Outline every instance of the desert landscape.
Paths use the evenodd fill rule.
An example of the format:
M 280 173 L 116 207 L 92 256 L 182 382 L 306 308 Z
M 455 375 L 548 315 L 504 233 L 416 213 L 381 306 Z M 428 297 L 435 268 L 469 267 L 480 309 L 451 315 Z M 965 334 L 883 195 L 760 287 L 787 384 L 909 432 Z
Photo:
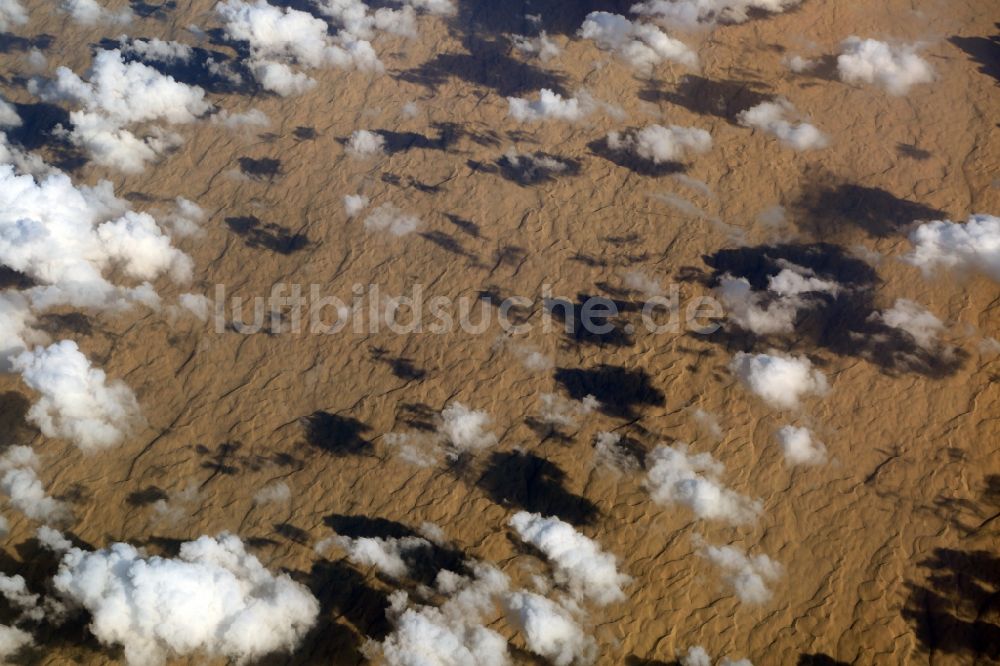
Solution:
M 1000 663 L 1000 5 L 989 0 L 524 0 L 0 0 L 0 344 L 1 661 L 16 664 L 558 664 L 804 665 Z

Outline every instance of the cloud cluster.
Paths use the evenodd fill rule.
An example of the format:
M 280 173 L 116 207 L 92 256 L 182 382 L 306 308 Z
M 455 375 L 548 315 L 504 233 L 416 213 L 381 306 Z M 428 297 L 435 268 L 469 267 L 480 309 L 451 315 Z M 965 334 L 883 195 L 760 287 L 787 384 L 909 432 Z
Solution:
M 596 659 L 597 648 L 593 638 L 584 632 L 567 610 L 559 604 L 541 595 L 519 589 L 504 598 L 504 605 L 508 622 L 519 630 L 523 636 L 528 650 L 547 659 L 556 666 L 568 666 L 575 663 L 582 664 L 591 663 Z
M 410 567 L 407 561 L 416 551 L 425 551 L 433 545 L 424 538 L 410 536 L 399 538 L 364 537 L 354 538 L 343 536 L 335 536 L 328 542 L 335 544 L 347 553 L 348 559 L 355 564 L 367 567 L 373 566 L 381 572 L 393 578 L 402 579 L 408 576 Z
M 40 596 L 31 592 L 28 588 L 25 580 L 21 575 L 10 576 L 0 573 L 0 595 L 14 608 L 20 612 L 20 619 L 27 619 L 40 622 L 45 617 L 45 609 L 39 604 Z
M 67 12 L 74 21 L 82 25 L 93 26 L 101 23 L 124 24 L 131 22 L 134 17 L 132 10 L 128 7 L 116 12 L 106 8 L 94 0 L 63 0 L 61 6 L 62 11 Z
M 918 346 L 924 349 L 931 349 L 936 346 L 939 334 L 943 331 L 944 325 L 941 320 L 914 301 L 900 298 L 896 300 L 892 308 L 873 314 L 872 318 L 890 327 L 898 329 L 908 334 Z
M 358 157 L 367 157 L 381 155 L 385 153 L 385 138 L 380 134 L 367 130 L 357 130 L 353 132 L 346 145 L 347 152 L 353 156 Z
M 793 332 L 798 312 L 822 304 L 824 296 L 835 296 L 843 288 L 837 282 L 818 277 L 813 270 L 784 260 L 779 260 L 780 272 L 768 278 L 767 288 L 760 290 L 755 290 L 746 278 L 735 278 L 728 274 L 721 276 L 716 292 L 730 320 L 742 329 L 761 335 Z
M 215 9 L 229 38 L 249 45 L 250 55 L 247 65 L 263 88 L 285 96 L 303 93 L 316 85 L 316 81 L 301 71 L 294 71 L 293 67 L 316 68 L 326 67 L 353 68 L 372 71 L 382 71 L 383 67 L 370 43 L 345 30 L 334 37 L 329 34 L 327 22 L 306 12 L 286 7 L 276 7 L 263 0 L 248 2 L 241 0 L 221 0 Z M 342 3 L 328 1 L 321 7 L 332 12 Z
M 699 553 L 722 570 L 724 580 L 733 590 L 742 602 L 750 604 L 763 604 L 772 598 L 772 590 L 768 587 L 781 577 L 783 570 L 780 564 L 764 554 L 751 557 L 745 552 L 734 546 L 716 546 L 704 545 Z
M 177 655 L 200 655 L 212 658 L 225 657 L 242 662 L 278 651 L 291 651 L 315 622 L 320 606 L 312 594 L 285 574 L 273 575 L 244 546 L 238 537 L 224 533 L 214 538 L 205 536 L 181 546 L 178 558 L 148 557 L 129 544 L 116 543 L 105 549 L 89 552 L 73 547 L 63 556 L 53 581 L 55 589 L 68 600 L 88 610 L 92 614 L 91 632 L 104 644 L 122 646 L 129 665 L 161 664 L 169 657 Z
M 712 139 L 710 133 L 700 128 L 685 127 L 673 125 L 666 127 L 654 123 L 638 131 L 622 134 L 616 131 L 607 134 L 607 145 L 611 150 L 628 152 L 641 159 L 657 164 L 680 161 L 689 153 L 703 154 L 712 148 Z
M 406 213 L 393 204 L 385 203 L 374 209 L 365 220 L 364 225 L 366 230 L 374 232 L 386 231 L 395 236 L 404 236 L 417 230 L 421 223 L 420 219 L 414 215 Z
M 581 38 L 594 40 L 599 48 L 613 52 L 640 72 L 650 74 L 655 66 L 665 61 L 674 62 L 691 68 L 699 66 L 697 54 L 681 41 L 670 37 L 655 25 L 634 22 L 621 15 L 600 11 L 589 13 L 578 32 Z
M 825 463 L 827 458 L 827 451 L 824 444 L 814 439 L 812 432 L 808 428 L 785 425 L 776 432 L 777 439 L 787 463 L 793 465 L 819 465 Z
M 147 281 L 168 273 L 178 281 L 188 280 L 192 268 L 192 260 L 174 246 L 149 214 L 128 211 L 126 202 L 116 199 L 110 184 L 104 181 L 93 187 L 75 187 L 67 175 L 57 172 L 37 182 L 32 176 L 18 175 L 9 164 L 0 167 L 0 262 L 30 277 L 40 285 L 27 291 L 33 303 L 39 309 L 68 303 L 83 307 L 113 307 L 131 299 L 156 304 L 156 295 Z M 116 266 L 128 277 L 144 281 L 139 287 L 124 289 L 109 283 L 102 274 Z
M 509 115 L 519 122 L 536 122 L 552 120 L 579 121 L 593 111 L 596 103 L 587 95 L 580 92 L 576 97 L 564 98 L 559 94 L 549 89 L 540 89 L 537 100 L 532 101 L 524 98 L 508 97 Z
M 558 394 L 545 393 L 540 396 L 541 405 L 539 418 L 542 423 L 557 427 L 574 428 L 577 423 L 577 418 L 591 413 L 601 405 L 594 396 L 588 395 L 579 401 L 566 398 Z
M 658 21 L 666 24 L 690 28 L 707 23 L 740 23 L 749 19 L 751 10 L 773 13 L 780 13 L 801 3 L 801 0 L 645 0 L 633 6 L 631 11 L 638 14 L 652 17 Z
M 916 45 L 893 45 L 873 39 L 862 39 L 856 36 L 851 36 L 842 42 L 842 53 L 837 59 L 838 70 L 841 80 L 848 83 L 863 83 L 879 85 L 893 95 L 905 95 L 912 86 L 932 82 L 934 74 L 930 64 L 918 55 Z
M 951 269 L 982 272 L 994 280 L 1000 281 L 1000 217 L 984 214 L 972 215 L 965 224 L 944 220 L 932 221 L 920 225 L 908 236 L 914 250 L 905 258 L 911 263 L 919 267 L 927 274 L 939 266 Z
M 7 31 L 12 27 L 26 24 L 28 20 L 28 13 L 20 3 L 19 0 L 0 0 L 0 31 Z
M 808 358 L 792 356 L 773 351 L 769 354 L 750 354 L 742 352 L 737 353 L 730 364 L 730 369 L 744 384 L 748 389 L 772 406 L 779 409 L 796 409 L 802 397 L 810 394 L 821 395 L 827 391 L 828 387 L 826 378 L 820 370 L 814 369 Z
M 12 360 L 13 368 L 20 373 L 26 385 L 41 395 L 40 399 L 28 410 L 27 419 L 38 426 L 46 437 L 68 439 L 85 452 L 93 452 L 118 445 L 130 434 L 141 419 L 135 396 L 126 385 L 118 381 L 108 382 L 103 370 L 92 367 L 73 341 L 65 340 L 47 347 L 24 352 Z
M 172 124 L 192 123 L 211 109 L 211 105 L 204 99 L 205 93 L 200 87 L 184 84 L 140 62 L 126 62 L 119 49 L 99 51 L 94 58 L 86 81 L 66 67 L 59 67 L 54 80 L 43 86 L 32 81 L 32 91 L 49 101 L 67 101 L 83 108 L 70 113 L 71 127 L 69 138 L 87 151 L 96 163 L 130 172 L 137 172 L 167 149 L 180 143 L 181 138 L 157 126 L 151 127 L 147 135 L 141 139 L 125 127 L 130 125 L 162 121 Z
M 737 118 L 741 125 L 758 129 L 775 136 L 785 145 L 797 151 L 804 151 L 825 148 L 829 142 L 825 134 L 811 124 L 803 122 L 799 123 L 791 122 L 788 117 L 797 115 L 795 108 L 788 100 L 779 99 L 774 101 L 766 101 L 740 113 Z
M 428 664 L 439 664 L 443 666 L 507 666 L 510 662 L 506 639 L 483 625 L 484 617 L 495 610 L 495 597 L 505 593 L 510 585 L 507 577 L 496 568 L 484 563 L 475 563 L 472 577 L 461 576 L 449 571 L 441 571 L 438 576 L 437 591 L 449 598 L 438 608 L 423 606 L 411 606 L 406 592 L 398 591 L 390 596 L 391 604 L 387 614 L 395 629 L 377 646 L 385 662 L 393 666 L 424 666 Z
M 691 509 L 699 519 L 722 520 L 732 524 L 745 524 L 755 522 L 762 508 L 760 500 L 754 500 L 733 491 L 725 486 L 720 479 L 725 467 L 708 453 L 690 454 L 686 444 L 679 443 L 673 446 L 660 445 L 648 456 L 646 485 L 654 501 L 664 505 L 681 504 Z
M 66 518 L 69 514 L 68 508 L 61 502 L 47 495 L 43 485 L 37 474 L 37 470 L 40 464 L 37 456 L 29 446 L 13 446 L 8 449 L 0 459 L 0 491 L 9 498 L 10 505 L 32 520 L 45 522 L 60 521 Z
M 631 581 L 631 577 L 618 572 L 615 556 L 602 550 L 599 544 L 575 530 L 573 526 L 555 517 L 548 517 L 522 511 L 511 517 L 508 523 L 517 533 L 520 539 L 541 551 L 554 566 L 554 577 L 557 583 L 566 585 L 575 598 L 581 600 L 585 597 L 601 605 L 617 602 L 626 599 L 622 587 Z

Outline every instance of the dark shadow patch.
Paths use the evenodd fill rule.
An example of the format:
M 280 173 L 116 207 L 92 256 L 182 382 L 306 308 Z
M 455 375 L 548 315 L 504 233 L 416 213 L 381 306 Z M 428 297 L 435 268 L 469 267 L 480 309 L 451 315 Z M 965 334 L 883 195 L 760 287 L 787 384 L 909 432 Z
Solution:
M 252 178 L 262 180 L 273 180 L 282 174 L 281 163 L 280 159 L 270 158 L 256 158 L 243 157 L 239 159 L 240 169 L 242 173 Z
M 588 147 L 593 154 L 642 176 L 657 177 L 684 172 L 687 168 L 683 163 L 675 162 L 662 162 L 658 164 L 639 157 L 626 150 L 616 150 L 610 147 L 606 137 L 588 143 Z
M 316 139 L 318 135 L 314 127 L 306 126 L 298 126 L 293 131 L 293 135 L 297 140 L 304 141 L 312 140 Z
M 457 228 L 464 233 L 474 238 L 480 238 L 480 229 L 478 225 L 471 221 L 456 215 L 450 214 L 445 214 L 445 217 Z
M 284 522 L 274 525 L 275 532 L 281 536 L 291 541 L 300 545 L 308 545 L 311 540 L 308 532 L 290 523 Z
M 131 492 L 126 498 L 126 502 L 129 506 L 136 507 L 141 507 L 150 505 L 162 500 L 166 501 L 168 497 L 167 493 L 157 486 L 151 485 L 143 489 Z
M 95 331 L 89 317 L 83 313 L 73 312 L 68 313 L 49 313 L 38 317 L 39 327 L 42 330 L 52 334 L 56 334 L 62 332 L 71 332 L 78 335 L 85 336 L 90 335 Z
M 41 34 L 30 37 L 26 37 L 7 32 L 0 33 L 0 52 L 5 54 L 17 52 L 25 52 L 32 49 L 47 50 L 55 40 L 54 36 L 47 34 Z
M 643 658 L 636 655 L 629 655 L 625 660 L 625 666 L 681 666 L 681 662 L 677 661 L 665 661 L 657 659 L 653 659 Z
M 26 421 L 27 413 L 31 406 L 31 401 L 24 395 L 16 391 L 7 391 L 0 394 L 0 431 L 6 434 L 5 441 L 0 446 L 0 451 L 5 450 L 8 446 L 22 444 L 31 436 L 33 428 Z
M 970 58 L 979 65 L 978 71 L 993 78 L 1000 86 L 1000 33 L 987 37 L 964 37 L 956 36 L 949 38 L 949 42 L 966 53 Z M 1000 22 L 994 24 L 995 28 L 1000 28 Z
M 587 498 L 571 493 L 564 488 L 566 473 L 557 465 L 537 455 L 514 452 L 495 452 L 491 454 L 485 470 L 475 484 L 495 502 L 505 506 L 513 506 L 527 511 L 557 516 L 573 525 L 589 525 L 594 523 L 599 515 L 598 507 Z
M 425 403 L 404 403 L 399 406 L 399 414 L 398 418 L 411 428 L 425 432 L 433 432 L 437 430 L 438 412 Z
M 469 33 L 463 41 L 467 53 L 442 53 L 414 68 L 400 72 L 396 78 L 435 90 L 455 77 L 472 85 L 487 88 L 502 96 L 511 96 L 537 92 L 541 89 L 546 88 L 565 95 L 564 77 L 555 73 L 515 59 L 510 55 L 511 45 L 507 38 L 492 36 L 502 34 L 498 32 L 488 32 L 475 35 Z M 510 12 L 510 7 L 504 6 L 505 11 Z M 482 34 L 491 35 L 485 39 Z
M 935 502 L 936 513 L 956 527 L 966 536 L 977 535 L 986 530 L 1000 528 L 1000 475 L 989 475 L 985 478 L 982 492 L 977 500 L 941 496 Z M 956 462 L 966 462 L 966 456 L 962 450 L 949 450 L 949 457 Z
M 545 299 L 543 305 L 546 311 L 556 320 L 561 323 L 567 336 L 578 344 L 589 344 L 601 346 L 626 347 L 634 345 L 633 325 L 619 318 L 622 311 L 619 306 L 619 302 L 607 298 L 587 295 L 578 295 L 578 301 L 574 303 L 564 299 L 552 298 Z
M 557 382 L 562 385 L 573 399 L 580 400 L 591 394 L 601 402 L 601 411 L 610 416 L 631 419 L 637 418 L 636 408 L 643 406 L 664 406 L 665 398 L 663 392 L 653 386 L 649 375 L 641 368 L 629 370 L 619 366 L 603 364 L 588 369 L 576 368 L 557 368 L 554 377 Z
M 444 232 L 436 230 L 421 232 L 418 235 L 425 240 L 452 254 L 460 256 L 474 263 L 478 261 L 476 255 L 466 250 L 456 238 Z
M 220 444 L 214 452 L 204 445 L 198 445 L 194 448 L 198 454 L 209 457 L 200 465 L 204 469 L 211 470 L 211 474 L 201 485 L 203 487 L 219 475 L 232 476 L 240 473 L 240 467 L 236 464 L 238 451 L 243 447 L 242 443 L 237 441 L 231 441 Z
M 639 97 L 646 102 L 675 104 L 698 114 L 720 117 L 736 125 L 738 116 L 741 112 L 765 102 L 772 101 L 776 98 L 765 84 L 752 81 L 728 80 L 712 80 L 696 75 L 685 75 L 675 89 L 671 91 L 659 84 L 652 85 L 639 93 Z
M 131 0 L 130 5 L 133 12 L 142 18 L 152 18 L 156 20 L 165 20 L 169 17 L 167 12 L 174 10 L 177 5 L 176 0 L 168 0 L 164 2 L 155 4 L 141 0 Z
M 419 381 L 424 379 L 427 373 L 416 366 L 411 358 L 395 356 L 392 356 L 386 349 L 378 347 L 370 347 L 369 351 L 371 355 L 372 359 L 387 364 L 395 376 L 406 381 Z
M 42 102 L 28 104 L 14 103 L 13 105 L 22 121 L 20 126 L 6 130 L 7 137 L 14 145 L 26 151 L 35 151 L 45 147 L 52 151 L 52 156 L 48 161 L 59 168 L 68 171 L 72 171 L 82 166 L 87 160 L 82 151 L 68 140 L 63 131 L 72 129 L 69 112 L 58 105 Z
M 840 356 L 862 358 L 890 374 L 915 373 L 935 378 L 951 375 L 961 368 L 969 354 L 963 350 L 938 346 L 922 348 L 909 333 L 885 324 L 877 315 L 883 309 L 876 301 L 879 279 L 876 271 L 864 261 L 850 255 L 841 246 L 825 243 L 747 247 L 722 250 L 702 258 L 713 271 L 706 284 L 714 288 L 726 274 L 736 278 L 745 278 L 757 295 L 766 295 L 769 279 L 784 270 L 789 263 L 806 268 L 820 279 L 837 282 L 841 288 L 837 293 L 815 292 L 800 295 L 810 306 L 800 310 L 791 334 L 758 336 L 732 326 L 703 337 L 732 351 L 767 351 L 770 347 L 811 352 L 820 347 Z
M 37 286 L 37 284 L 34 279 L 27 275 L 4 265 L 0 265 L 0 289 L 7 290 L 7 289 L 24 290 Z
M 536 34 L 540 29 L 551 33 L 575 36 L 587 15 L 594 11 L 604 11 L 627 16 L 634 0 L 577 0 L 571 3 L 560 0 L 533 0 L 529 6 L 515 8 L 508 4 L 500 2 L 484 2 L 480 0 L 458 0 L 458 12 L 452 23 L 454 28 L 468 34 L 498 35 L 507 33 Z M 538 20 L 528 19 L 529 14 Z
M 308 237 L 304 234 L 292 231 L 274 223 L 265 223 L 255 216 L 232 217 L 226 218 L 225 222 L 229 229 L 243 238 L 246 245 L 253 248 L 261 248 L 287 255 L 304 249 L 309 243 Z
M 437 131 L 438 137 L 430 137 L 420 133 L 407 131 L 403 132 L 390 130 L 374 130 L 379 135 L 384 139 L 384 151 L 390 155 L 416 149 L 446 151 L 462 137 L 464 132 L 460 125 L 452 123 L 436 123 L 431 126 Z M 342 139 L 341 143 L 346 143 L 347 139 Z
M 501 157 L 495 162 L 495 170 L 504 178 L 524 186 L 530 186 L 553 181 L 561 177 L 574 176 L 579 174 L 581 170 L 581 163 L 577 160 L 559 157 L 543 152 L 535 152 L 531 154 L 508 154 Z
M 930 655 L 943 654 L 960 656 L 972 663 L 1000 659 L 1000 560 L 994 553 L 985 551 L 966 551 L 938 548 L 931 557 L 919 564 L 930 572 L 924 585 L 908 583 L 909 595 L 902 614 L 912 624 L 922 650 Z
M 913 159 L 923 161 L 928 159 L 933 155 L 929 152 L 919 148 L 916 145 L 903 143 L 897 143 L 897 152 L 901 155 Z
M 361 574 L 344 561 L 320 561 L 315 564 L 307 578 L 301 581 L 309 587 L 321 604 L 321 618 L 342 617 L 352 624 L 360 634 L 379 640 L 384 639 L 392 628 L 385 614 L 390 604 L 388 598 L 384 592 L 372 588 Z
M 371 427 L 354 418 L 341 416 L 323 411 L 318 411 L 302 419 L 307 443 L 325 452 L 339 457 L 350 455 L 371 455 L 372 442 L 366 438 L 366 433 L 372 431 Z
M 127 51 L 123 52 L 123 59 L 127 62 L 140 62 L 186 85 L 197 86 L 212 94 L 237 94 L 248 95 L 261 92 L 253 74 L 246 65 L 248 53 L 244 48 L 232 45 L 240 55 L 235 58 L 221 51 L 192 46 L 190 58 L 184 60 L 178 59 L 166 60 L 142 56 L 138 53 Z M 122 41 L 104 38 L 100 42 L 100 47 L 107 49 L 117 49 L 122 47 Z M 167 16 L 161 13 L 157 15 L 157 20 L 166 20 Z
M 821 240 L 833 238 L 853 227 L 858 229 L 873 237 L 884 238 L 902 232 L 915 221 L 941 219 L 946 216 L 945 212 L 919 203 L 900 198 L 883 189 L 851 184 L 838 184 L 830 185 L 814 183 L 808 186 L 793 205 L 798 225 L 803 231 Z

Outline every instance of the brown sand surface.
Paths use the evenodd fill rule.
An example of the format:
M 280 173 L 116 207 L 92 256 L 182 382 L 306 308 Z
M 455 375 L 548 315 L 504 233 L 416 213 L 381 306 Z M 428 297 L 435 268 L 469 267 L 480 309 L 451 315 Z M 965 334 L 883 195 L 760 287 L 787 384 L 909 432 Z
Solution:
M 156 284 L 165 303 L 186 292 L 266 297 L 274 283 L 316 284 L 323 293 L 349 300 L 354 284 L 377 284 L 384 293 L 401 294 L 419 283 L 429 296 L 519 295 L 535 299 L 527 321 L 541 323 L 543 285 L 565 298 L 594 294 L 642 304 L 622 283 L 630 270 L 679 286 L 683 300 L 709 293 L 714 257 L 725 248 L 759 259 L 764 245 L 829 243 L 847 253 L 876 253 L 875 308 L 909 297 L 944 320 L 957 358 L 910 358 L 864 340 L 836 344 L 836 319 L 772 341 L 738 334 L 636 333 L 608 340 L 576 339 L 557 330 L 510 337 L 493 324 L 486 333 L 242 333 L 149 309 L 46 319 L 52 336 L 73 338 L 91 360 L 135 390 L 148 424 L 119 448 L 91 456 L 40 434 L 23 419 L 33 397 L 16 376 L 0 377 L 7 442 L 32 444 L 46 460 L 41 475 L 49 493 L 72 504 L 71 536 L 95 548 L 123 540 L 167 554 L 180 542 L 227 529 L 240 535 L 269 569 L 294 572 L 323 602 L 321 623 L 297 652 L 272 663 L 358 663 L 365 639 L 385 636 L 385 596 L 398 585 L 313 545 L 334 533 L 338 515 L 382 519 L 413 527 L 432 520 L 464 555 L 495 563 L 522 585 L 546 565 L 513 539 L 505 521 L 518 509 L 560 514 L 619 558 L 619 569 L 633 577 L 626 601 L 588 612 L 603 664 L 670 663 L 691 644 L 756 663 L 956 664 L 1000 661 L 998 528 L 1000 508 L 1000 365 L 981 341 L 1000 332 L 998 284 L 982 274 L 941 273 L 927 278 L 902 260 L 912 219 L 954 219 L 1000 211 L 1000 96 L 995 35 L 1000 8 L 990 0 L 805 2 L 792 12 L 680 36 L 699 50 L 700 72 L 662 64 L 647 78 L 560 25 L 578 25 L 587 8 L 625 11 L 627 3 L 544 3 L 563 54 L 545 65 L 512 52 L 499 37 L 531 5 L 463 1 L 456 19 L 421 18 L 419 38 L 378 38 L 385 74 L 311 69 L 319 85 L 304 95 L 209 94 L 218 108 L 266 112 L 272 126 L 232 131 L 207 121 L 175 128 L 185 138 L 182 147 L 136 176 L 86 164 L 71 173 L 78 183 L 106 178 L 137 210 L 166 211 L 176 195 L 195 201 L 209 213 L 202 236 L 177 242 L 196 261 L 193 285 Z M 687 508 L 654 504 L 639 472 L 618 474 L 594 463 L 593 441 L 602 430 L 626 435 L 644 450 L 681 440 L 723 462 L 727 486 L 764 504 L 757 524 L 741 527 L 696 520 Z M 897 98 L 874 86 L 846 85 L 830 67 L 795 75 L 781 62 L 786 55 L 831 56 L 848 34 L 922 42 L 937 79 Z M 456 465 L 413 466 L 385 441 L 385 433 L 417 431 L 454 399 L 491 415 L 499 444 Z M 727 368 L 734 353 L 772 347 L 807 354 L 831 381 L 828 395 L 806 399 L 799 412 L 779 413 L 746 390 Z M 592 144 L 612 131 L 654 122 L 705 128 L 714 137 L 712 151 L 691 158 L 683 174 L 708 186 L 615 163 Z M 786 569 L 768 604 L 742 604 L 698 551 L 697 536 L 772 556 Z M 826 149 L 800 153 L 735 122 L 735 114 L 765 96 L 785 96 L 832 140 Z M 575 395 L 582 372 L 603 366 L 633 375 L 594 384 L 625 407 L 589 413 L 572 429 L 533 428 L 541 393 Z M 19 36 L 52 35 L 47 63 L 85 71 L 93 44 L 118 34 L 113 27 L 81 28 L 38 0 Z M 508 116 L 507 95 L 533 96 L 541 86 L 588 93 L 618 110 L 595 112 L 581 122 L 518 123 Z M 40 637 L 39 663 L 117 664 L 121 656 L 88 636 L 84 621 Z M 185 26 L 215 27 L 211 0 L 193 0 L 132 23 L 127 34 L 198 43 Z M 342 197 L 357 192 L 420 217 L 421 229 L 403 237 L 369 231 L 344 213 Z M 38 578 L 52 565 L 31 541 L 36 524 L 10 511 L 3 571 Z M 772 433 L 790 421 L 809 425 L 830 451 L 827 465 L 786 466 Z M 517 180 L 497 165 L 511 145 L 523 152 L 542 151 L 579 168 L 534 184 Z M 385 156 L 361 159 L 347 155 L 343 142 L 358 128 L 398 133 Z M 2 56 L 6 96 L 29 104 L 25 50 L 9 45 Z M 291 487 L 289 502 L 255 506 L 254 493 L 276 480 Z M 532 372 L 519 361 L 525 348 L 551 356 L 554 369 Z M 779 204 L 787 210 L 783 225 L 764 224 L 758 216 Z M 719 437 L 697 423 L 696 408 L 718 417 Z M 684 212 L 656 195 L 680 196 L 698 209 Z M 499 613 L 492 627 L 522 644 Z M 638 376 L 650 387 L 628 404 Z

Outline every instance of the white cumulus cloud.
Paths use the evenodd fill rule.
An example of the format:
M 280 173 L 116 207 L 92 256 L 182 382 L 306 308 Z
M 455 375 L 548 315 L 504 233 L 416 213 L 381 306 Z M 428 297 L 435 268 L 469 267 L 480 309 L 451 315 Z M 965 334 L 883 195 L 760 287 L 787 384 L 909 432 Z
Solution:
M 93 452 L 118 445 L 130 434 L 141 419 L 135 396 L 125 384 L 119 381 L 108 382 L 103 370 L 91 367 L 89 360 L 80 352 L 75 342 L 66 340 L 46 347 L 24 352 L 12 360 L 14 370 L 20 372 L 26 385 L 41 395 L 40 399 L 28 410 L 27 419 L 38 426 L 47 437 L 68 439 L 85 452 Z
M 568 611 L 559 604 L 539 594 L 521 590 L 505 596 L 504 603 L 508 622 L 519 630 L 523 637 L 528 650 L 547 659 L 556 666 L 569 666 L 573 664 L 589 664 L 595 660 L 597 651 L 594 639 L 583 630 Z
M 779 409 L 796 409 L 803 397 L 810 394 L 821 395 L 827 391 L 828 387 L 827 381 L 822 372 L 814 368 L 808 358 L 792 356 L 773 351 L 769 354 L 750 354 L 742 352 L 737 353 L 730 365 L 730 369 L 744 384 L 750 390 L 772 406 Z
M 9 498 L 9 504 L 30 519 L 43 522 L 60 521 L 69 516 L 69 510 L 63 503 L 47 495 L 43 485 L 37 474 L 37 470 L 40 465 L 37 456 L 29 446 L 13 446 L 8 449 L 0 459 L 0 491 Z
M 385 138 L 380 134 L 367 130 L 357 130 L 353 132 L 346 145 L 346 149 L 348 153 L 356 157 L 367 157 L 381 155 L 385 153 Z
M 520 539 L 541 551 L 554 566 L 556 583 L 564 584 L 577 599 L 587 598 L 602 605 L 624 600 L 626 596 L 621 588 L 631 581 L 630 576 L 618 572 L 615 556 L 602 550 L 599 544 L 575 530 L 573 526 L 555 517 L 548 517 L 521 511 L 510 518 L 509 525 L 515 529 Z
M 612 132 L 607 135 L 607 145 L 612 150 L 628 152 L 640 158 L 656 164 L 681 161 L 688 153 L 701 154 L 710 151 L 712 144 L 711 135 L 704 129 L 672 125 L 668 127 L 654 124 L 637 131 L 626 133 Z
M 62 0 L 61 9 L 69 14 L 74 21 L 83 25 L 92 26 L 101 23 L 108 23 L 127 24 L 134 18 L 131 9 L 127 7 L 119 11 L 111 11 L 94 0 Z
M 783 572 L 781 565 L 765 554 L 750 556 L 744 551 L 734 546 L 713 546 L 705 544 L 699 553 L 722 570 L 724 582 L 730 586 L 741 601 L 750 604 L 761 604 L 770 600 L 773 593 L 770 586 L 780 578 Z
M 642 73 L 650 74 L 655 66 L 665 61 L 674 62 L 689 67 L 698 67 L 698 55 L 681 41 L 667 35 L 657 26 L 632 21 L 621 15 L 596 10 L 587 16 L 578 33 L 581 38 L 594 40 L 599 47 L 613 52 Z
M 983 214 L 972 215 L 965 224 L 944 220 L 932 221 L 920 225 L 908 236 L 914 250 L 905 258 L 911 263 L 919 267 L 928 274 L 938 267 L 960 270 L 982 272 L 996 281 L 1000 281 L 1000 217 Z
M 861 83 L 874 84 L 884 88 L 892 95 L 905 95 L 912 86 L 931 82 L 934 77 L 933 70 L 928 62 L 919 56 L 917 45 L 893 45 L 873 39 L 862 39 L 852 35 L 842 42 L 842 52 L 837 61 L 840 79 L 848 83 Z
M 385 203 L 373 210 L 365 220 L 364 225 L 366 230 L 374 232 L 386 231 L 395 236 L 404 236 L 417 230 L 421 223 L 420 219 L 414 215 L 404 212 L 396 206 L 390 203 Z
M 793 465 L 819 465 L 825 463 L 827 458 L 827 451 L 825 445 L 814 438 L 812 433 L 808 428 L 785 425 L 776 432 L 777 439 L 787 463 Z
M 694 27 L 699 24 L 720 22 L 731 23 L 740 23 L 748 20 L 751 10 L 773 13 L 779 13 L 800 4 L 802 0 L 645 0 L 632 6 L 631 11 L 643 15 L 650 16 L 663 23 L 683 27 Z
M 802 151 L 825 148 L 829 142 L 825 134 L 811 124 L 804 122 L 794 123 L 787 118 L 797 116 L 795 108 L 790 102 L 784 99 L 773 101 L 766 101 L 742 112 L 737 116 L 741 125 L 758 129 L 775 136 L 785 145 L 797 151 Z
M 563 98 L 560 94 L 548 89 L 541 89 L 538 94 L 538 99 L 533 101 L 528 99 L 515 97 L 508 97 L 509 115 L 519 122 L 536 122 L 549 120 L 579 121 L 595 109 L 595 103 L 589 96 L 582 94 L 569 98 Z
M 198 655 L 210 658 L 226 657 L 242 663 L 277 651 L 292 651 L 315 622 L 320 606 L 312 594 L 285 574 L 276 575 L 267 570 L 252 554 L 247 553 L 239 537 L 223 534 L 215 538 L 205 536 L 182 545 L 178 558 L 149 557 L 129 544 L 118 543 L 92 553 L 74 547 L 64 555 L 53 581 L 55 589 L 68 600 L 88 610 L 93 618 L 89 629 L 104 644 L 122 646 L 129 665 L 161 664 L 174 655 Z
M 679 443 L 672 446 L 660 445 L 648 456 L 646 484 L 654 501 L 664 505 L 681 504 L 690 508 L 699 519 L 723 520 L 732 524 L 745 524 L 754 522 L 763 508 L 759 500 L 753 500 L 726 487 L 720 479 L 725 467 L 708 453 L 691 454 L 686 444 Z

